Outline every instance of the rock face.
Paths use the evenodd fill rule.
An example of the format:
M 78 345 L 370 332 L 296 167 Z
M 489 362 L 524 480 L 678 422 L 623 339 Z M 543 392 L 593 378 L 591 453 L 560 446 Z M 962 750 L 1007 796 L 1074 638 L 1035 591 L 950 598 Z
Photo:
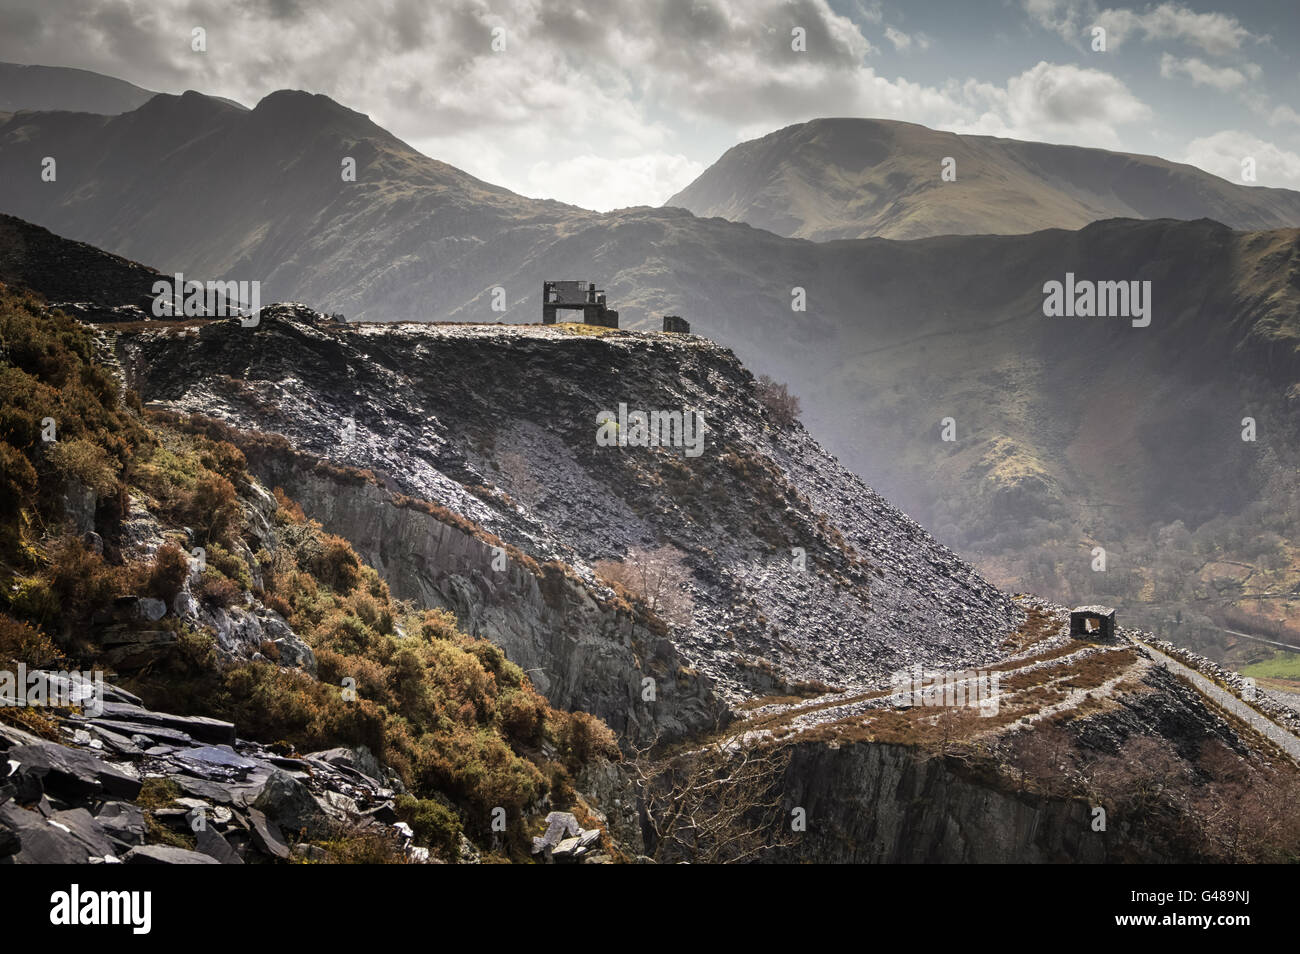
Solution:
M 296 467 L 275 467 L 265 474 L 272 483 L 282 485 L 308 512 L 332 531 L 347 538 L 366 562 L 383 572 L 395 596 L 452 611 L 467 634 L 491 638 L 518 664 L 553 705 L 596 713 L 622 736 L 639 741 L 679 737 L 719 721 L 723 711 L 708 679 L 692 672 L 673 642 L 611 607 L 587 583 L 548 566 L 540 576 L 514 560 L 502 570 L 492 568 L 498 557 L 491 544 L 416 508 L 395 506 L 390 493 L 372 484 L 345 484 Z M 668 674 L 653 703 L 640 698 L 643 678 Z
M 56 711 L 60 743 L 42 738 L 0 722 L 0 863 L 65 863 L 112 862 L 168 864 L 237 864 L 258 860 L 288 860 L 300 841 L 307 856 L 307 842 L 364 830 L 384 832 L 414 860 L 428 860 L 427 850 L 413 847 L 410 828 L 396 823 L 394 792 L 370 753 L 338 748 L 289 759 L 237 737 L 234 724 L 214 719 L 174 715 L 145 709 L 132 695 L 107 684 L 101 715 Z M 169 793 L 161 805 L 134 803 L 149 780 L 166 783 Z M 174 839 L 193 839 L 193 849 L 155 842 L 150 825 L 170 831 Z
M 1123 859 L 1157 864 L 1174 860 L 1146 843 L 1139 825 L 1093 832 L 1089 804 L 1083 799 L 1040 799 L 1003 792 L 968 778 L 943 758 L 919 759 L 911 747 L 861 743 L 839 747 L 808 745 L 797 748 L 787 775 L 789 799 L 807 810 L 809 824 L 798 845 L 797 860 L 831 863 L 1099 863 Z M 765 860 L 782 860 L 780 853 Z
M 546 831 L 541 835 L 533 838 L 532 853 L 544 860 L 562 863 L 583 862 L 597 857 L 602 834 L 601 829 L 583 829 L 571 812 L 551 812 L 546 819 Z
M 504 645 L 555 704 L 589 709 L 634 740 L 677 735 L 718 722 L 723 703 L 808 682 L 865 686 L 911 663 L 958 665 L 988 660 L 1019 616 L 1009 600 L 828 456 L 799 426 L 781 430 L 756 396 L 753 379 L 727 350 L 703 339 L 621 332 L 574 336 L 557 327 L 339 326 L 297 305 L 266 309 L 256 330 L 223 321 L 187 334 L 133 331 L 116 336 L 116 349 L 130 382 L 146 400 L 219 418 L 235 428 L 277 431 L 293 446 L 245 445 L 251 465 L 266 486 L 279 485 L 386 574 L 398 595 L 454 611 L 463 627 Z M 632 626 L 609 609 L 615 595 L 592 569 L 600 560 L 619 560 L 630 548 L 671 544 L 686 569 L 691 610 L 666 627 Z M 601 446 L 596 439 L 598 414 L 620 408 L 695 411 L 705 420 L 704 449 Z M 373 479 L 340 472 L 337 465 L 368 469 Z M 493 550 L 493 535 L 523 554 Z M 570 571 L 551 573 L 542 563 L 561 560 Z M 437 505 L 412 506 L 406 496 Z

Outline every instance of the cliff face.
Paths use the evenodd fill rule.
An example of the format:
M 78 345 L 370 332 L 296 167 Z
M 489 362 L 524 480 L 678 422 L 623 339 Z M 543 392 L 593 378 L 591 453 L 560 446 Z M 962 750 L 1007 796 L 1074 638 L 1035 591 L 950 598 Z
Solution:
M 757 397 L 753 379 L 727 350 L 701 339 L 638 333 L 575 334 L 557 328 L 472 326 L 341 326 L 322 322 L 300 308 L 268 312 L 256 330 L 222 322 L 191 330 L 130 330 L 116 339 L 123 364 L 143 399 L 179 411 L 209 415 L 237 428 L 279 432 L 308 457 L 372 471 L 371 488 L 348 495 L 302 477 L 302 467 L 251 459 L 266 481 L 297 491 L 309 512 L 389 569 L 399 593 L 454 609 L 465 624 L 535 660 L 551 687 L 572 687 L 587 651 L 547 656 L 538 647 L 582 646 L 596 639 L 614 655 L 666 660 L 672 682 L 690 684 L 700 672 L 728 701 L 801 682 L 862 686 L 910 663 L 957 665 L 987 660 L 1019 616 L 1007 598 L 841 467 L 799 427 L 780 429 Z M 670 629 L 674 651 L 642 645 L 590 602 L 613 597 L 591 568 L 601 560 L 620 560 L 632 547 L 671 546 L 687 572 L 688 611 Z M 703 452 L 693 457 L 680 448 L 604 447 L 596 441 L 598 413 L 628 409 L 697 412 L 706 423 Z M 557 559 L 570 567 L 574 580 L 553 592 L 524 576 L 513 554 L 506 572 L 490 570 L 492 550 L 427 528 L 437 522 L 389 513 L 395 493 L 433 502 L 540 563 Z M 605 687 L 603 717 L 632 726 L 643 717 L 626 711 L 628 686 Z M 699 725 L 709 708 L 693 704 L 664 722 Z M 574 690 L 574 701 L 593 698 L 588 690 Z
M 1147 844 L 1138 826 L 1107 832 L 1093 831 L 1091 805 L 1083 798 L 1042 798 L 1006 791 L 965 775 L 954 762 L 940 758 L 918 759 L 915 748 L 888 744 L 858 743 L 841 747 L 810 745 L 798 747 L 787 776 L 789 798 L 816 820 L 798 846 L 799 860 L 825 863 L 1100 863 L 1124 860 L 1158 863 L 1175 860 L 1158 848 Z
M 382 572 L 396 596 L 425 607 L 449 609 L 467 633 L 492 639 L 526 672 L 552 705 L 599 714 L 622 738 L 640 744 L 659 738 L 676 739 L 725 721 L 725 708 L 709 680 L 690 669 L 672 642 L 649 629 L 645 622 L 599 598 L 590 586 L 552 564 L 537 574 L 516 559 L 495 570 L 493 545 L 412 506 L 397 507 L 391 493 L 371 483 L 344 483 L 297 464 L 268 463 L 261 468 L 267 479 L 282 487 L 323 525 L 348 539 L 366 562 Z M 649 676 L 657 681 L 655 703 L 642 699 L 642 681 Z

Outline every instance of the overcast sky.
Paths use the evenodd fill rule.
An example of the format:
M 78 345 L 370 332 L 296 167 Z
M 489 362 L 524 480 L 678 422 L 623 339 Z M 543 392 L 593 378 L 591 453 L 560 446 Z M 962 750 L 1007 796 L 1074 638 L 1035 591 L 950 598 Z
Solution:
M 161 92 L 195 89 L 252 105 L 272 90 L 289 87 L 324 93 L 370 117 L 427 154 L 528 196 L 549 197 L 600 210 L 665 201 L 735 143 L 820 115 L 895 118 L 946 129 L 1150 153 L 1193 164 L 1239 182 L 1242 157 L 1255 157 L 1259 184 L 1300 188 L 1300 1 L 1288 0 L 1106 4 L 1088 0 L 958 0 L 896 3 L 871 0 L 612 0 L 587 4 L 528 0 L 0 0 L 0 61 L 94 69 Z M 207 52 L 190 50 L 195 27 L 206 30 Z M 1106 51 L 1092 50 L 1095 26 L 1106 29 Z M 807 37 L 805 51 L 791 49 L 796 27 Z

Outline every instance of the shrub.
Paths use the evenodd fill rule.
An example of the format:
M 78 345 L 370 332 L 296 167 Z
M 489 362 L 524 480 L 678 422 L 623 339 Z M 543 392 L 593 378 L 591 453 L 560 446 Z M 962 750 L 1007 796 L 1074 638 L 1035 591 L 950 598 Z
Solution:
M 118 476 L 119 466 L 101 446 L 84 439 L 74 439 L 54 443 L 48 447 L 47 456 L 57 473 L 65 480 L 73 480 L 92 490 L 100 497 L 112 497 L 119 489 Z
M 333 534 L 321 533 L 318 543 L 318 549 L 309 558 L 308 567 L 317 578 L 336 592 L 343 594 L 349 593 L 356 585 L 360 577 L 361 564 L 359 559 L 346 540 Z
M 276 486 L 273 491 L 278 507 L 275 516 L 278 522 L 285 524 L 305 524 L 307 519 L 301 507 L 298 503 L 287 496 L 282 487 Z
M 615 735 L 600 719 L 581 711 L 575 711 L 567 714 L 558 739 L 572 766 L 598 757 L 616 760 L 621 757 Z
M 761 375 L 755 387 L 755 396 L 767 409 L 774 422 L 779 426 L 785 428 L 791 427 L 801 413 L 801 404 L 798 397 L 790 393 L 788 386 L 784 383 L 778 383 L 768 375 Z
M 80 539 L 70 534 L 58 539 L 50 548 L 49 587 L 59 602 L 58 612 L 65 622 L 87 620 L 94 611 L 104 606 L 119 596 L 126 595 L 133 590 L 135 581 L 128 569 L 109 565 L 102 556 L 88 549 Z
M 37 485 L 37 473 L 25 456 L 8 443 L 0 442 L 0 515 L 7 519 L 17 515 L 24 501 L 29 501 L 35 493 Z
M 246 458 L 242 451 L 227 441 L 210 441 L 199 439 L 204 446 L 200 454 L 200 462 L 207 468 L 221 475 L 236 485 L 246 485 L 248 481 Z
M 189 559 L 179 547 L 172 543 L 167 543 L 157 549 L 146 579 L 145 588 L 149 595 L 162 599 L 170 605 L 180 592 L 189 574 Z
M 413 828 L 416 843 L 429 848 L 442 859 L 451 860 L 458 854 L 461 834 L 460 819 L 453 810 L 437 800 L 417 797 L 404 793 L 396 799 L 395 808 L 400 818 Z
M 252 577 L 246 562 L 240 557 L 224 547 L 219 543 L 213 541 L 205 550 L 205 559 L 207 566 L 216 570 L 238 584 L 244 590 L 252 590 Z
M 445 639 L 453 640 L 458 637 L 457 623 L 454 615 L 446 610 L 427 610 L 421 618 L 420 631 L 425 640 Z
M 16 620 L 7 614 L 0 614 L 0 663 L 22 663 L 32 668 L 53 666 L 63 661 L 62 654 L 46 634 L 26 623 Z
M 204 573 L 196 590 L 197 595 L 201 602 L 214 607 L 226 608 L 241 602 L 243 591 L 238 583 L 219 573 L 211 571 Z
M 345 832 L 334 839 L 323 842 L 322 846 L 327 854 L 329 862 L 336 864 L 404 864 L 407 860 L 395 835 L 391 832 L 372 828 Z
M 547 707 L 545 700 L 529 687 L 528 689 L 510 691 L 502 695 L 498 705 L 503 730 L 512 743 L 521 747 L 530 747 L 539 743 L 544 732 Z
M 218 474 L 209 473 L 202 476 L 196 481 L 188 509 L 202 542 L 229 542 L 229 535 L 239 515 L 238 498 L 234 487 L 228 479 Z

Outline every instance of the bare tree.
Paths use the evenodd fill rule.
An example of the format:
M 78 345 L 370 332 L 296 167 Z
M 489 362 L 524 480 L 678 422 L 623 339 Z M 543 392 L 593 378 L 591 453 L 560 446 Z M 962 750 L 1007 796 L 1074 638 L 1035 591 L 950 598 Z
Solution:
M 618 584 L 643 602 L 651 612 L 666 622 L 679 627 L 689 625 L 694 611 L 694 602 L 687 588 L 691 575 L 684 563 L 682 552 L 669 544 L 651 549 L 632 546 L 622 561 L 600 561 L 595 564 L 595 571 L 609 582 Z
M 1068 732 L 1058 725 L 1038 725 L 1019 733 L 1013 744 L 1009 765 L 1017 775 L 1021 791 L 1029 790 L 1031 783 L 1048 795 L 1061 794 L 1071 789 L 1072 755 L 1075 746 Z
M 1198 764 L 1202 772 L 1210 776 L 1210 781 L 1198 792 L 1193 804 L 1194 813 L 1206 838 L 1223 860 L 1231 862 L 1295 863 L 1300 857 L 1300 820 L 1294 807 L 1300 798 L 1300 776 L 1290 764 L 1256 765 L 1221 743 L 1213 741 L 1203 748 Z
M 782 800 L 783 784 L 792 751 L 789 745 L 740 737 L 711 742 L 700 747 L 655 760 L 648 749 L 640 751 L 627 764 L 636 788 L 647 853 L 658 862 L 741 863 L 758 860 L 763 854 L 791 843 L 795 835 L 785 823 Z
M 768 375 L 760 375 L 755 390 L 756 396 L 767 408 L 772 418 L 779 426 L 789 428 L 801 414 L 801 403 L 798 397 L 791 393 L 787 385 L 776 381 Z

